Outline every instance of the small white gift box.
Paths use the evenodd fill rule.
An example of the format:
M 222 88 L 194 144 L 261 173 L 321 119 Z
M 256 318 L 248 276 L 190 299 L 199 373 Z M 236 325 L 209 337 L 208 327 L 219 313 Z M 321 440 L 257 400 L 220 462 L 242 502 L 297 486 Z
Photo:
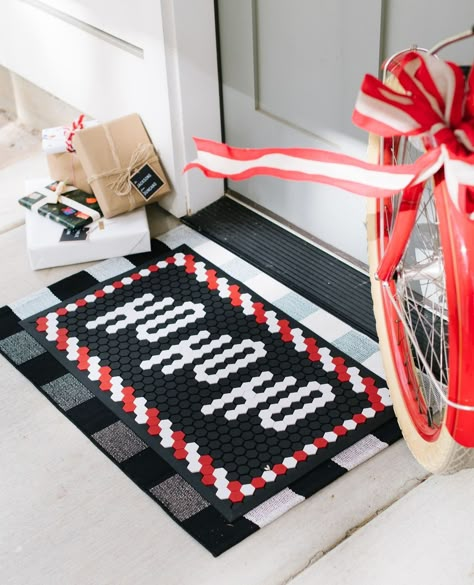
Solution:
M 42 150 L 47 154 L 56 154 L 75 151 L 72 145 L 72 140 L 76 131 L 97 125 L 99 122 L 96 120 L 90 120 L 84 121 L 82 115 L 78 120 L 73 122 L 70 127 L 64 126 L 48 128 L 42 130 Z

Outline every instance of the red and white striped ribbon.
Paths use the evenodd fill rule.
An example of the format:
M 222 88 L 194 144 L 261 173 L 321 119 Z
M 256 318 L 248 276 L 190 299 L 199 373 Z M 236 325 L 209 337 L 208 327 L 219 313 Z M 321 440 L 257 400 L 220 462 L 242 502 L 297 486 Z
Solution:
M 474 187 L 474 75 L 472 71 L 466 87 L 461 69 L 455 64 L 444 62 L 429 54 L 409 52 L 393 71 L 400 83 L 402 91 L 394 91 L 372 76 L 367 75 L 362 84 L 353 115 L 353 123 L 380 136 L 421 136 L 428 151 L 411 164 L 394 166 L 372 164 L 342 154 L 316 149 L 290 148 L 271 148 L 259 149 L 237 148 L 204 139 L 195 139 L 198 154 L 197 159 L 186 166 L 185 171 L 197 167 L 208 177 L 241 180 L 258 175 L 268 175 L 288 180 L 309 181 L 333 185 L 354 193 L 371 197 L 385 197 L 395 194 L 409 186 L 425 182 L 444 165 L 450 195 L 461 210 L 468 211 L 466 189 L 458 189 L 459 185 Z
M 77 119 L 78 120 L 73 121 L 70 128 L 66 129 L 66 136 L 65 138 L 66 148 L 68 152 L 75 152 L 72 142 L 74 136 L 77 130 L 80 130 L 84 128 L 84 121 L 85 115 L 81 114 Z

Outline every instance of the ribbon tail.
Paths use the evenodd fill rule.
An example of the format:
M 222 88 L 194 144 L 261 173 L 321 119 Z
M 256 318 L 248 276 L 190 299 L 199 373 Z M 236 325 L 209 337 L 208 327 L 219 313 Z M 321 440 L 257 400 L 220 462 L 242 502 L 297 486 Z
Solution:
M 198 154 L 197 159 L 185 166 L 185 172 L 196 167 L 208 177 L 215 178 L 227 178 L 233 180 L 242 180 L 257 176 L 270 176 L 293 181 L 306 181 L 331 185 L 359 195 L 380 198 L 391 196 L 408 187 L 426 181 L 442 166 L 444 159 L 443 151 L 439 148 L 424 154 L 414 164 L 393 166 L 372 164 L 349 156 L 317 149 L 250 149 L 236 148 L 209 140 L 195 139 Z

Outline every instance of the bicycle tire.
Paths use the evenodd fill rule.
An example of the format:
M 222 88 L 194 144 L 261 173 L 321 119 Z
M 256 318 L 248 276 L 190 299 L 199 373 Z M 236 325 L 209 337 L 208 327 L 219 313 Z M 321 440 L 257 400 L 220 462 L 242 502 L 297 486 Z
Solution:
M 436 423 L 426 397 L 426 389 L 421 388 L 431 373 L 420 372 L 420 345 L 413 325 L 414 321 L 407 306 L 416 304 L 397 281 L 401 277 L 398 271 L 391 283 L 383 283 L 375 276 L 383 254 L 382 249 L 391 232 L 387 225 L 387 208 L 390 215 L 396 215 L 397 196 L 383 200 L 369 199 L 367 213 L 367 227 L 369 264 L 374 311 L 382 358 L 396 416 L 409 449 L 423 467 L 433 473 L 453 473 L 463 468 L 474 467 L 474 449 L 460 445 L 453 437 L 446 424 L 448 410 L 447 406 L 437 412 Z M 450 306 L 455 303 L 457 276 L 451 264 L 443 262 L 444 278 L 444 303 Z M 439 329 L 447 329 L 446 349 L 440 349 L 444 356 L 438 356 L 446 369 L 449 358 L 449 339 L 454 330 L 454 323 L 443 315 L 434 315 L 440 321 Z M 371 136 L 369 142 L 369 161 L 378 163 L 381 156 L 382 138 Z M 440 375 L 445 376 L 446 397 L 456 396 L 457 392 L 452 388 L 451 375 L 440 371 Z M 439 231 L 443 231 L 444 213 L 432 222 L 439 223 Z M 436 338 L 435 332 L 429 331 L 426 336 Z M 443 239 L 443 244 L 451 246 Z M 450 282 L 450 286 L 446 287 L 446 282 Z M 444 230 L 445 237 L 449 230 Z M 443 336 L 438 332 L 438 339 Z M 431 308 L 431 314 L 436 312 Z

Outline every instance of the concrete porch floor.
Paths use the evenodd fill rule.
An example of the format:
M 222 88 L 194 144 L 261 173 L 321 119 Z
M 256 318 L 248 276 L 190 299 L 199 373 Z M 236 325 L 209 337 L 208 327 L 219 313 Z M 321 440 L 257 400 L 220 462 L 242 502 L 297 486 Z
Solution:
M 465 471 L 450 477 L 428 477 L 409 454 L 402 440 L 375 456 L 216 559 L 191 538 L 90 443 L 73 425 L 6 361 L 0 357 L 1 386 L 0 435 L 2 447 L 0 451 L 0 585 L 168 585 L 198 583 L 205 585 L 245 585 L 392 584 L 418 583 L 467 585 L 474 582 L 474 547 L 471 534 L 474 523 L 474 471 Z M 1 253 L 0 306 L 82 269 L 88 263 L 33 272 L 28 265 L 22 211 L 16 200 L 23 192 L 24 179 L 48 175 L 43 154 L 39 151 L 38 138 L 0 116 L 0 247 Z M 152 235 L 165 234 L 178 223 L 158 208 L 149 211 Z

